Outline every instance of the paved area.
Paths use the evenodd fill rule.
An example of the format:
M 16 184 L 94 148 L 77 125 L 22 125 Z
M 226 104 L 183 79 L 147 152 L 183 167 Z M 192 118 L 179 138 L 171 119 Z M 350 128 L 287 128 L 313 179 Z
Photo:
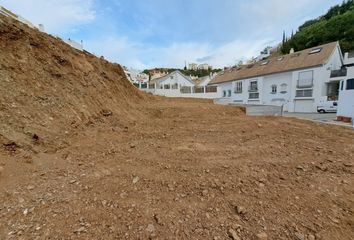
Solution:
M 323 123 L 328 124 L 338 125 L 340 126 L 352 128 L 354 129 L 354 127 L 352 124 L 340 122 L 336 121 L 336 113 L 327 113 L 323 114 L 317 113 L 287 113 L 287 112 L 282 116 L 287 117 L 292 117 L 307 120 Z
M 324 122 L 332 121 L 336 119 L 336 113 L 327 113 L 323 114 L 315 113 L 287 113 L 287 112 L 283 114 L 285 115 L 283 116 L 288 117 L 292 117 L 304 119 L 319 121 Z

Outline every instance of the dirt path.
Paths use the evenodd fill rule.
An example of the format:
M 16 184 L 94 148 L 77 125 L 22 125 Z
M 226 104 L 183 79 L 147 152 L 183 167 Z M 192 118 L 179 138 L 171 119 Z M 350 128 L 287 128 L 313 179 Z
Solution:
M 40 153 L 24 158 L 20 153 L 0 159 L 3 169 L 1 177 L 0 237 L 6 239 L 108 239 L 228 239 L 232 232 L 242 239 L 262 239 L 260 233 L 266 234 L 269 239 L 339 239 L 353 239 L 354 231 L 354 137 L 353 132 L 339 127 L 321 126 L 307 122 L 283 118 L 253 118 L 244 116 L 238 109 L 216 106 L 207 102 L 186 100 L 169 100 L 153 105 L 149 105 L 150 121 L 137 121 L 121 127 L 114 115 L 96 123 L 69 140 L 71 146 L 53 154 Z

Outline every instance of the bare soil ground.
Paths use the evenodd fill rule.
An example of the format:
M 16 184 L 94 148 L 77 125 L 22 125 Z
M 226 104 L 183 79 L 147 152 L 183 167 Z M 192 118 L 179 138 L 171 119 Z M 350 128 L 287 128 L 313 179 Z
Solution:
M 263 117 L 248 117 L 238 108 L 212 105 L 211 101 L 156 98 L 139 93 L 124 78 L 121 68 L 87 54 L 74 51 L 55 39 L 7 19 L 0 17 L 0 232 L 0 239 L 252 239 L 340 240 L 354 239 L 354 134 L 352 130 L 287 118 Z

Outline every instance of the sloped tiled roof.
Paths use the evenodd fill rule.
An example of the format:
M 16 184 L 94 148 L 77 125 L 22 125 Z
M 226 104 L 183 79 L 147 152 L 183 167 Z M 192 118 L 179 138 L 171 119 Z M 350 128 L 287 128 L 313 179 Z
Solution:
M 313 67 L 318 66 L 325 64 L 333 52 L 338 45 L 337 41 L 327 44 L 286 55 L 274 57 L 254 64 L 245 65 L 225 71 L 214 78 L 209 84 L 209 85 L 226 82 L 256 77 L 278 73 Z M 310 55 L 311 50 L 321 48 L 321 51 Z
M 197 86 L 198 86 L 204 82 L 205 81 L 209 79 L 211 77 L 207 76 L 203 76 L 205 77 L 201 77 L 193 80 L 194 84 Z
M 177 70 L 175 71 L 174 71 L 162 77 L 154 79 L 149 81 L 149 84 L 160 83 L 160 82 L 165 80 L 169 78 L 170 76 L 175 74 L 176 73 L 180 74 L 183 77 L 187 80 L 191 82 L 193 84 L 194 84 L 191 78 L 184 75 L 181 71 Z

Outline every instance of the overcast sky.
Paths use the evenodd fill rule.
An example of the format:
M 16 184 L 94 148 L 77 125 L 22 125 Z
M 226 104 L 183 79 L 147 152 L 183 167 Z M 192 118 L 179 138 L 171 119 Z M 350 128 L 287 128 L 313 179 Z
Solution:
M 0 0 L 0 4 L 36 24 L 43 23 L 47 32 L 66 38 L 70 38 L 78 41 L 83 40 L 85 49 L 98 55 L 102 55 L 112 61 L 131 67 L 142 69 L 156 67 L 183 67 L 185 62 L 206 62 L 216 67 L 221 67 L 234 64 L 241 59 L 247 59 L 257 54 L 268 45 L 274 45 L 281 41 L 283 29 L 289 34 L 305 21 L 324 14 L 332 6 L 342 2 L 342 0 L 198 0 Z

